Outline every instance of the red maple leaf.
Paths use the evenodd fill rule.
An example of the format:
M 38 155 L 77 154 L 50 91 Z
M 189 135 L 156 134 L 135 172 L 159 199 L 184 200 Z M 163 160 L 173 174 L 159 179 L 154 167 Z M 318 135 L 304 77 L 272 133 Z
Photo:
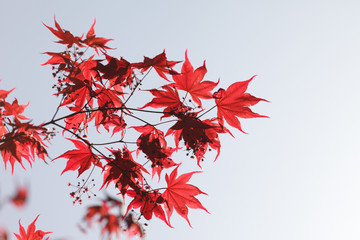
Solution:
M 166 204 L 165 205 L 165 209 L 169 219 L 169 221 L 172 214 L 174 208 L 178 214 L 182 217 L 186 219 L 191 228 L 190 222 L 188 218 L 188 208 L 197 209 L 202 209 L 209 213 L 205 207 L 201 204 L 199 200 L 195 198 L 196 195 L 203 194 L 208 195 L 203 192 L 198 188 L 194 186 L 187 183 L 190 179 L 194 173 L 200 173 L 198 172 L 193 172 L 187 173 L 182 175 L 177 178 L 177 171 L 178 167 L 176 167 L 169 176 L 166 173 L 165 179 L 167 183 L 167 188 L 162 195 L 165 200 Z
M 195 155 L 197 159 L 199 165 L 199 161 L 203 159 L 206 152 L 209 146 L 213 149 L 217 151 L 217 154 L 214 160 L 215 161 L 216 161 L 220 153 L 221 144 L 218 135 L 218 133 L 228 133 L 232 135 L 228 129 L 214 121 L 218 120 L 215 118 L 211 119 L 207 119 L 202 122 L 212 127 L 205 129 L 205 134 L 207 137 L 208 141 L 203 142 L 203 146 L 200 148 L 198 148 L 198 150 Z
M 98 128 L 102 125 L 109 132 L 109 127 L 113 126 L 115 127 L 113 133 L 118 132 L 124 129 L 126 125 L 122 116 L 120 117 L 114 113 L 120 110 L 115 108 L 122 108 L 123 104 L 119 97 L 122 94 L 115 90 L 105 88 L 98 84 L 96 84 L 97 90 L 95 90 L 95 97 L 97 100 L 98 107 L 97 111 L 93 111 L 90 116 L 89 122 L 95 119 L 95 125 L 98 132 Z
M 69 48 L 74 44 L 79 45 L 77 46 L 82 46 L 81 42 L 81 38 L 83 37 L 76 37 L 70 32 L 62 29 L 54 17 L 55 26 L 57 29 L 57 30 L 44 24 L 44 26 L 48 28 L 54 35 L 60 39 L 57 43 L 64 44 Z
M 156 97 L 152 99 L 152 101 L 146 104 L 142 107 L 139 109 L 142 109 L 146 107 L 150 107 L 157 108 L 165 107 L 164 112 L 169 112 L 173 110 L 177 110 L 181 108 L 183 105 L 180 99 L 177 89 L 172 87 L 168 85 L 164 85 L 166 86 L 162 86 L 163 91 L 155 89 L 149 90 L 149 91 Z
M 93 69 L 97 66 L 97 61 L 93 60 L 94 55 L 93 55 L 85 61 L 81 62 L 78 67 L 81 71 L 81 72 L 84 76 L 84 78 L 91 82 L 97 75 L 97 71 Z
M 121 132 L 121 137 L 122 137 L 127 125 L 124 120 L 123 117 L 112 113 L 107 113 L 107 110 L 101 111 L 100 110 L 92 113 L 89 121 L 90 121 L 95 118 L 95 123 L 96 129 L 100 134 L 98 127 L 103 126 L 107 132 L 110 132 L 110 127 L 114 127 L 113 130 L 111 137 L 117 132 Z
M 203 160 L 205 154 L 209 146 L 218 152 L 215 161 L 218 156 L 220 151 L 220 142 L 218 137 L 218 133 L 222 133 L 229 132 L 227 129 L 216 123 L 214 123 L 214 119 L 200 120 L 197 116 L 198 113 L 194 112 L 175 112 L 174 115 L 178 117 L 178 121 L 167 131 L 166 135 L 173 134 L 176 146 L 178 147 L 180 140 L 183 140 L 187 149 L 193 151 L 194 156 L 196 157 L 198 166 L 200 167 L 200 161 Z
M 92 106 L 93 100 L 92 96 L 96 93 L 92 90 L 92 86 L 93 84 L 92 80 L 85 79 L 84 75 L 81 73 L 79 73 L 74 76 L 68 76 L 65 80 L 61 81 L 64 82 L 66 86 L 65 88 L 64 88 L 59 92 L 54 95 L 59 95 L 61 94 L 65 96 L 63 103 L 60 105 L 63 106 L 68 105 L 74 103 L 75 106 L 81 109 L 86 103 L 90 106 Z
M 43 66 L 48 64 L 52 65 L 63 64 L 68 64 L 72 62 L 70 54 L 66 52 L 54 53 L 56 52 L 46 52 L 43 54 L 47 54 L 51 56 L 51 58 L 46 62 L 41 65 Z
M 83 141 L 69 139 L 68 140 L 72 141 L 75 146 L 77 149 L 68 151 L 63 154 L 52 160 L 53 161 L 57 159 L 62 158 L 68 159 L 67 164 L 65 168 L 62 172 L 61 175 L 65 172 L 70 170 L 74 171 L 78 169 L 78 177 L 85 171 L 90 168 L 93 163 L 96 166 L 101 167 L 101 163 L 98 158 L 92 151 L 89 145 L 82 142 Z
M 97 88 L 96 92 L 95 90 L 97 101 L 98 99 L 98 104 L 99 108 L 110 108 L 121 107 L 124 105 L 123 104 L 119 97 L 120 96 L 124 93 L 120 92 L 111 89 L 107 89 L 97 84 L 96 86 Z
M 4 99 L 16 88 L 14 88 L 8 91 L 4 90 L 0 90 L 0 99 Z M 0 80 L 1 82 L 1 78 Z
M 65 128 L 63 131 L 63 135 L 66 130 L 65 129 L 69 130 L 72 130 L 74 133 L 78 131 L 81 126 L 83 126 L 84 129 L 87 130 L 88 118 L 88 116 L 86 112 L 82 112 L 82 109 L 78 107 L 74 106 L 75 107 L 69 107 L 69 109 L 75 113 L 72 114 L 64 120 L 66 124 L 65 127 Z
M 157 173 L 160 181 L 160 175 L 163 168 L 169 168 L 178 165 L 170 158 L 172 154 L 177 148 L 172 148 L 167 146 L 167 143 L 164 137 L 164 133 L 160 130 L 154 127 L 149 125 L 144 125 L 146 126 L 132 127 L 136 130 L 142 133 L 139 137 L 137 141 L 138 150 L 137 151 L 137 155 L 141 150 L 152 163 L 152 178 L 156 172 Z
M 94 27 L 96 23 L 96 19 L 94 19 L 94 22 L 91 27 L 86 36 L 86 39 L 82 42 L 84 43 L 91 47 L 95 49 L 95 50 L 98 55 L 98 48 L 102 49 L 103 50 L 108 49 L 112 49 L 104 45 L 108 42 L 114 39 L 108 39 L 104 38 L 96 37 Z
M 26 232 L 24 228 L 21 224 L 19 219 L 19 230 L 20 234 L 13 233 L 16 236 L 17 240 L 42 240 L 45 235 L 53 232 L 44 232 L 40 230 L 36 230 L 35 223 L 39 216 L 39 214 L 32 223 L 28 226 L 28 227 Z M 48 237 L 45 239 L 47 240 L 50 238 Z
M 102 78 L 104 79 L 108 79 L 110 82 L 110 87 L 117 85 L 124 87 L 131 85 L 132 82 L 134 78 L 134 73 L 129 62 L 123 58 L 118 59 L 105 54 L 108 63 L 104 66 L 99 60 L 97 66 L 95 69 L 102 73 L 103 73 Z
M 13 116 L 16 118 L 23 120 L 29 120 L 29 119 L 21 115 L 24 111 L 25 109 L 29 104 L 29 103 L 26 105 L 20 105 L 19 106 L 18 101 L 15 97 L 15 99 L 12 104 L 8 103 L 9 102 L 4 102 L 4 106 L 5 110 L 3 113 L 3 115 L 8 116 L 12 115 Z
M 201 102 L 200 98 L 205 99 L 211 99 L 212 95 L 210 92 L 219 82 L 203 81 L 203 79 L 207 71 L 206 68 L 205 63 L 194 71 L 194 69 L 189 60 L 187 56 L 187 50 L 185 53 L 185 61 L 182 66 L 181 73 L 180 75 L 173 75 L 172 77 L 175 82 L 175 88 L 186 91 L 189 93 L 197 105 L 201 106 Z
M 140 212 L 144 217 L 145 219 L 149 220 L 152 218 L 153 214 L 158 218 L 162 220 L 170 227 L 172 227 L 167 219 L 164 211 L 162 207 L 163 202 L 164 204 L 164 199 L 160 193 L 157 190 L 153 192 L 149 192 L 142 190 L 132 191 L 134 190 L 129 190 L 128 192 L 127 190 L 127 195 L 133 199 L 128 206 L 126 213 L 127 214 L 129 210 L 133 208 L 135 209 L 140 208 Z
M 158 55 L 153 58 L 144 57 L 144 61 L 143 62 L 135 63 L 132 64 L 133 67 L 141 69 L 141 73 L 147 71 L 151 66 L 155 69 L 159 76 L 169 81 L 166 76 L 165 74 L 170 74 L 174 75 L 179 74 L 173 70 L 171 69 L 180 61 L 168 61 L 164 49 L 163 53 L 162 53 Z
M 245 118 L 268 117 L 263 115 L 252 112 L 249 107 L 254 105 L 261 101 L 267 101 L 267 100 L 255 97 L 245 92 L 250 82 L 256 75 L 247 80 L 248 81 L 236 82 L 229 86 L 227 90 L 220 89 L 214 94 L 215 102 L 217 106 L 217 115 L 219 123 L 223 126 L 223 118 L 230 125 L 244 132 L 241 128 L 240 122 L 237 117 L 241 118 Z
M 138 188 L 137 183 L 138 182 L 142 183 L 143 179 L 142 172 L 148 173 L 146 169 L 140 164 L 134 161 L 132 157 L 131 153 L 126 147 L 122 150 L 110 150 L 115 157 L 115 159 L 111 158 L 104 159 L 109 163 L 103 167 L 105 169 L 103 186 L 100 188 L 107 187 L 111 182 L 115 182 L 116 186 L 120 191 L 123 195 L 127 192 L 129 187 L 136 189 Z

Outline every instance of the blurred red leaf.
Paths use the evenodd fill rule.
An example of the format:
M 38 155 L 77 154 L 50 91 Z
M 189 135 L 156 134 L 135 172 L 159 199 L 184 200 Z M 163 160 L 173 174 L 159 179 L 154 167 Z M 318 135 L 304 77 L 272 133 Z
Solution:
M 27 188 L 21 186 L 19 187 L 18 188 L 16 193 L 13 197 L 12 196 L 10 200 L 15 206 L 21 208 L 22 206 L 23 208 L 26 203 L 28 192 Z
M 8 240 L 9 239 L 8 234 L 6 230 L 2 228 L 0 228 L 0 240 Z
M 114 214 L 111 212 L 119 212 L 123 203 L 117 199 L 109 196 L 104 200 L 103 199 L 101 204 L 94 205 L 87 208 L 87 212 L 85 216 L 86 221 L 88 226 L 91 227 L 94 220 L 101 225 L 102 229 L 101 234 L 104 235 L 108 235 L 108 239 L 111 239 L 111 234 L 115 233 L 118 238 L 119 236 L 119 231 L 121 228 L 120 221 L 124 218 L 121 214 L 119 215 Z M 82 230 L 86 232 L 85 229 Z
M 113 214 L 108 214 L 110 215 L 107 215 L 105 220 L 105 224 L 101 232 L 102 235 L 106 234 L 104 233 L 108 234 L 110 240 L 110 235 L 114 233 L 116 234 L 117 238 L 119 238 L 119 234 L 120 224 L 118 216 L 117 216 Z
M 139 235 L 140 238 L 142 238 L 145 236 L 144 229 L 143 229 L 141 224 L 137 221 L 134 221 L 133 216 L 130 212 L 125 218 L 124 220 L 127 226 L 127 228 L 126 230 L 128 238 L 135 237 L 133 236 Z

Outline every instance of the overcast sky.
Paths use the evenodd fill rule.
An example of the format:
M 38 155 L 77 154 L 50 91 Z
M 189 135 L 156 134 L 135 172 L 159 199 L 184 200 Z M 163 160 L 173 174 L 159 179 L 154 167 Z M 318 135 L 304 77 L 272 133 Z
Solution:
M 233 129 L 235 138 L 223 136 L 221 154 L 214 164 L 211 159 L 203 163 L 203 173 L 194 175 L 191 182 L 209 195 L 198 197 L 211 214 L 198 210 L 190 210 L 191 229 L 183 218 L 173 216 L 172 223 L 175 229 L 170 229 L 161 221 L 153 219 L 147 228 L 147 239 L 182 239 L 305 240 L 360 239 L 360 99 L 359 95 L 360 79 L 360 2 L 355 0 L 316 0 L 288 1 L 282 0 L 208 1 L 88 1 L 19 1 L 3 1 L 0 11 L 0 89 L 17 89 L 9 96 L 18 98 L 21 104 L 31 103 L 24 114 L 39 124 L 50 119 L 58 102 L 51 87 L 54 83 L 49 66 L 41 66 L 48 58 L 42 52 L 62 50 L 54 43 L 56 39 L 42 23 L 52 26 L 54 14 L 62 27 L 78 35 L 88 31 L 95 17 L 97 21 L 95 29 L 98 36 L 116 39 L 108 44 L 115 49 L 111 53 L 118 57 L 122 56 L 132 62 L 141 61 L 144 55 L 152 57 L 166 49 L 169 60 L 183 60 L 186 48 L 194 68 L 200 66 L 205 59 L 208 72 L 205 79 L 215 81 L 220 77 L 222 87 L 226 88 L 233 82 L 246 80 L 254 75 L 258 75 L 251 83 L 248 91 L 254 95 L 268 100 L 272 103 L 260 103 L 252 109 L 271 118 L 241 120 L 246 135 Z M 14 191 L 17 183 L 30 185 L 30 198 L 27 207 L 20 211 L 10 206 L 0 209 L 0 226 L 6 226 L 10 232 L 18 232 L 18 219 L 26 226 L 40 213 L 36 226 L 45 231 L 53 231 L 52 238 L 83 239 L 99 239 L 99 230 L 84 236 L 76 226 L 84 212 L 84 206 L 72 206 L 67 181 L 76 182 L 76 173 L 67 173 L 60 177 L 66 161 L 58 160 L 47 165 L 38 159 L 26 172 L 17 164 L 13 176 L 0 165 L 0 199 Z M 59 135 L 50 146 L 49 154 L 54 158 L 72 146 Z

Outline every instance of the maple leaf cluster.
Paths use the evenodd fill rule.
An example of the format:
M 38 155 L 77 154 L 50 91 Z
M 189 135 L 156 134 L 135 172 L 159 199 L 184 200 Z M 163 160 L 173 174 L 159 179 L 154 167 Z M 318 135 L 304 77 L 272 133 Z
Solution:
M 22 115 L 25 105 L 18 105 L 17 100 L 10 104 L 4 100 L 12 90 L 0 92 L 1 107 L 0 132 L 2 136 L 0 150 L 5 162 L 9 160 L 13 168 L 16 161 L 22 165 L 21 159 L 32 160 L 35 155 L 43 159 L 47 154 L 44 142 L 49 134 L 44 127 L 50 125 L 62 130 L 63 136 L 74 144 L 75 148 L 67 151 L 52 160 L 66 159 L 66 166 L 61 174 L 70 171 L 77 171 L 77 177 L 88 173 L 87 179 L 77 185 L 78 189 L 70 194 L 74 198 L 74 202 L 81 202 L 81 195 L 89 193 L 89 179 L 94 169 L 98 168 L 103 176 L 101 190 L 113 186 L 128 204 L 109 197 L 103 200 L 101 204 L 88 207 L 85 220 L 90 227 L 94 221 L 102 226 L 102 234 L 118 236 L 120 227 L 129 235 L 144 235 L 143 229 L 139 222 L 133 218 L 150 220 L 154 215 L 171 227 L 170 220 L 174 210 L 191 225 L 188 216 L 189 208 L 207 210 L 196 197 L 201 194 L 206 194 L 197 187 L 188 183 L 193 175 L 199 170 L 177 175 L 181 164 L 187 164 L 187 159 L 182 162 L 175 160 L 176 153 L 185 150 L 190 159 L 195 159 L 198 166 L 207 157 L 207 152 L 213 149 L 216 153 L 215 161 L 219 155 L 221 147 L 220 134 L 232 134 L 225 124 L 242 131 L 239 118 L 248 118 L 267 117 L 253 112 L 250 107 L 264 100 L 253 96 L 246 92 L 248 85 L 254 77 L 246 81 L 235 82 L 226 89 L 217 88 L 221 81 L 204 80 L 207 70 L 205 63 L 201 66 L 195 69 L 190 62 L 186 51 L 184 61 L 168 61 L 165 51 L 152 58 L 146 56 L 142 62 L 131 62 L 122 57 L 113 57 L 107 51 L 113 49 L 106 45 L 113 39 L 97 37 L 94 28 L 95 20 L 86 35 L 77 36 L 62 28 L 55 19 L 55 28 L 45 25 L 58 39 L 57 43 L 64 45 L 65 50 L 60 52 L 44 52 L 51 58 L 42 65 L 51 65 L 56 82 L 53 87 L 60 100 L 59 105 L 51 120 L 38 126 L 30 124 Z M 142 99 L 144 92 L 139 87 L 153 75 L 164 83 L 147 91 L 152 99 L 141 106 L 131 106 L 132 98 Z M 110 136 L 108 142 L 96 142 L 98 134 Z M 159 120 L 153 122 L 152 117 L 144 117 L 144 114 L 158 114 Z M 114 213 L 114 209 L 126 206 L 126 213 Z M 162 178 L 166 181 L 166 187 L 158 187 Z M 158 184 L 152 181 L 155 174 L 158 179 Z M 63 111 L 68 114 L 59 116 Z M 181 70 L 176 69 L 181 63 Z M 211 117 L 205 118 L 212 113 Z
M 18 161 L 25 170 L 23 163 L 23 159 L 27 160 L 31 166 L 36 157 L 38 157 L 45 161 L 45 157 L 47 156 L 47 152 L 45 142 L 46 141 L 53 137 L 54 133 L 50 131 L 42 125 L 35 125 L 31 123 L 30 119 L 24 116 L 23 113 L 25 109 L 28 105 L 20 105 L 16 98 L 11 102 L 8 101 L 7 96 L 15 89 L 9 90 L 11 91 L 0 90 L 0 152 L 6 167 L 9 161 L 13 172 L 14 168 L 14 164 Z
M 97 222 L 102 228 L 101 233 L 104 236 L 111 236 L 111 234 L 115 234 L 119 238 L 120 229 L 126 232 L 129 237 L 137 236 L 142 237 L 144 236 L 144 230 L 139 222 L 134 219 L 132 214 L 124 214 L 121 210 L 123 202 L 110 196 L 106 196 L 106 198 L 102 200 L 100 204 L 91 205 L 87 209 L 84 219 L 87 225 L 90 227 L 92 226 L 93 222 Z M 86 231 L 85 228 L 82 227 L 83 231 Z

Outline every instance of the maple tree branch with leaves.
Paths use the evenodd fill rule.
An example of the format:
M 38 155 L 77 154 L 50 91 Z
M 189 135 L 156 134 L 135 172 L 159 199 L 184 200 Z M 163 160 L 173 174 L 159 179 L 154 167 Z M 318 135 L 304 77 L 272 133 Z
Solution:
M 107 51 L 112 49 L 106 45 L 113 39 L 97 37 L 94 30 L 95 20 L 86 36 L 75 36 L 69 31 L 63 30 L 55 19 L 55 28 L 45 25 L 58 39 L 57 43 L 65 45 L 66 49 L 61 52 L 44 52 L 51 57 L 44 65 L 52 65 L 53 77 L 58 79 L 53 87 L 56 91 L 54 95 L 60 97 L 60 101 L 51 120 L 39 125 L 35 125 L 22 115 L 27 105 L 19 105 L 16 99 L 11 103 L 6 100 L 11 91 L 0 90 L 0 152 L 6 166 L 9 161 L 13 172 L 15 163 L 19 163 L 25 169 L 22 160 L 27 160 L 31 164 L 36 157 L 43 159 L 48 156 L 46 143 L 55 137 L 55 128 L 61 129 L 63 137 L 73 143 L 76 147 L 51 160 L 66 159 L 66 166 L 61 174 L 68 171 L 78 171 L 78 178 L 87 171 L 88 177 L 76 185 L 77 190 L 70 193 L 76 203 L 81 203 L 81 196 L 86 193 L 89 198 L 90 179 L 95 169 L 100 169 L 102 176 L 102 185 L 98 191 L 111 187 L 117 191 L 127 203 L 109 196 L 102 200 L 101 204 L 88 207 L 85 221 L 90 225 L 96 215 L 102 227 L 102 234 L 119 236 L 119 229 L 127 231 L 130 236 L 144 236 L 142 219 L 150 220 L 154 215 L 171 227 L 170 219 L 174 210 L 191 225 L 188 216 L 189 208 L 207 210 L 195 196 L 206 194 L 196 187 L 188 183 L 195 171 L 178 175 L 178 170 L 182 164 L 188 164 L 186 159 L 182 163 L 174 160 L 183 148 L 190 159 L 195 159 L 198 166 L 206 158 L 207 152 L 212 149 L 216 151 L 215 161 L 219 157 L 221 145 L 219 134 L 232 134 L 225 124 L 243 132 L 238 118 L 256 118 L 265 116 L 252 112 L 250 107 L 264 100 L 253 96 L 246 92 L 248 85 L 255 76 L 246 81 L 235 82 L 226 89 L 213 90 L 218 86 L 220 79 L 216 82 L 203 80 L 207 71 L 205 64 L 195 69 L 190 62 L 186 51 L 184 61 L 168 61 L 165 51 L 152 58 L 147 57 L 141 62 L 131 63 L 124 59 L 111 56 Z M 138 95 L 141 86 L 151 73 L 167 83 L 142 92 Z M 140 101 L 147 92 L 154 98 L 150 101 L 141 106 L 129 107 L 128 102 L 133 98 Z M 109 137 L 103 142 L 92 142 L 96 134 Z M 164 179 L 167 186 L 160 186 L 152 179 L 156 175 L 159 180 Z M 202 104 L 206 101 L 212 101 L 216 104 L 207 110 Z M 205 114 L 210 114 L 215 108 L 218 113 L 210 118 L 202 119 Z M 20 235 L 15 236 L 22 240 L 26 234 L 20 224 Z M 60 109 L 70 112 L 59 117 Z M 126 212 L 122 214 L 119 208 L 126 205 Z M 112 209 L 119 209 L 118 214 L 111 214 Z M 182 62 L 180 72 L 174 69 Z M 34 231 L 36 218 L 30 225 Z M 89 136 L 89 129 L 96 129 Z M 159 120 L 153 120 L 157 113 Z M 51 131 L 45 127 L 54 126 Z M 146 113 L 152 117 L 143 117 Z M 110 140 L 116 135 L 116 140 Z

